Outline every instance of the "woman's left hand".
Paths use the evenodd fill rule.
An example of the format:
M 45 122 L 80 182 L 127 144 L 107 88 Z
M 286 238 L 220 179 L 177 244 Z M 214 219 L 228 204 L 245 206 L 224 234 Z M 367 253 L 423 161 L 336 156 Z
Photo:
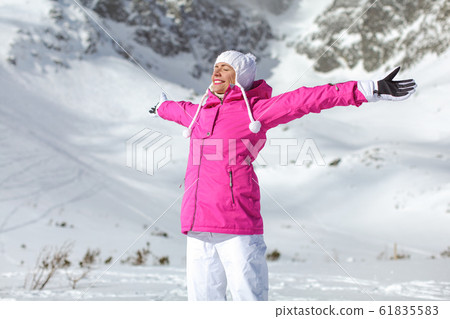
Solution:
M 407 80 L 393 81 L 393 78 L 396 76 L 400 69 L 400 66 L 395 69 L 388 75 L 384 79 L 377 81 L 377 87 L 374 91 L 374 94 L 378 96 L 379 99 L 386 100 L 402 100 L 407 99 L 410 95 L 414 93 L 417 86 L 414 80 L 412 79 Z
M 389 73 L 386 77 L 381 80 L 377 81 L 358 81 L 358 88 L 364 95 L 369 102 L 375 102 L 381 100 L 399 101 L 404 100 L 408 98 L 415 92 L 417 85 L 413 79 L 396 81 L 393 80 L 399 71 L 401 67 L 397 67 Z

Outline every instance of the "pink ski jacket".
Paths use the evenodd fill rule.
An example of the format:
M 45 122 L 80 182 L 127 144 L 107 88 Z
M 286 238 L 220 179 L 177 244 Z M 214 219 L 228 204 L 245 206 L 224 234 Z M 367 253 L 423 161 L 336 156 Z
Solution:
M 223 101 L 209 91 L 207 99 L 192 127 L 189 155 L 185 177 L 184 194 L 181 210 L 181 227 L 184 234 L 191 231 L 249 235 L 263 233 L 263 222 L 260 212 L 260 191 L 257 177 L 254 171 L 252 163 L 265 144 L 267 131 L 280 124 L 286 123 L 312 112 L 318 113 L 322 110 L 336 106 L 359 105 L 368 101 L 358 89 L 355 81 L 309 88 L 303 87 L 271 98 L 272 88 L 263 80 L 255 81 L 251 89 L 246 92 L 254 119 L 261 121 L 261 130 L 256 134 L 249 131 L 249 118 L 247 108 L 240 89 L 231 85 L 226 92 Z M 161 104 L 157 111 L 160 117 L 188 127 L 199 105 L 188 102 L 165 101 Z

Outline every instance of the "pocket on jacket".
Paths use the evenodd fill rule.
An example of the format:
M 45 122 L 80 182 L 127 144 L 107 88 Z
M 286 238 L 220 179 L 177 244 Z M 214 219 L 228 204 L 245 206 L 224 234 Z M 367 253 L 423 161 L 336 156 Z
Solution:
M 259 191 L 255 191 L 254 182 L 252 179 L 252 167 L 247 165 L 232 165 L 226 166 L 226 171 L 228 183 L 227 187 L 228 191 L 229 204 L 231 208 L 235 208 L 236 206 L 240 206 L 244 207 L 248 209 L 253 209 L 256 205 L 259 200 Z
M 233 172 L 232 168 L 229 165 L 227 168 L 227 172 L 229 180 L 229 191 L 231 198 L 231 208 L 233 208 L 236 206 L 235 193 L 234 187 Z

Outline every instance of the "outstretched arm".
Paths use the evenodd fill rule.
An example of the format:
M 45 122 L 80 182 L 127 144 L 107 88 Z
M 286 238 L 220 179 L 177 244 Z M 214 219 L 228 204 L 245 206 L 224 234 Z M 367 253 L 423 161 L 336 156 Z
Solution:
M 304 87 L 273 97 L 269 99 L 261 100 L 255 103 L 253 112 L 255 119 L 260 121 L 263 129 L 269 129 L 301 117 L 309 113 L 318 113 L 325 109 L 331 108 L 335 106 L 342 106 L 353 105 L 360 106 L 363 102 L 367 102 L 365 96 L 358 90 L 356 80 L 348 82 L 311 87 Z
M 325 109 L 331 108 L 335 106 L 345 106 L 352 105 L 359 106 L 365 102 L 372 102 L 382 100 L 390 100 L 397 101 L 406 99 L 415 92 L 416 84 L 414 80 L 392 81 L 400 68 L 396 68 L 387 76 L 383 79 L 378 81 L 352 81 L 341 83 L 312 87 L 304 87 L 267 99 L 256 102 L 254 106 L 254 117 L 261 122 L 263 128 L 269 129 L 281 124 L 287 123 L 293 120 L 301 117 L 309 113 L 318 113 Z
M 188 127 L 193 118 L 198 106 L 190 102 L 180 101 L 172 101 L 168 100 L 166 95 L 162 92 L 160 97 L 160 101 L 153 107 L 149 111 L 149 113 L 156 116 L 160 116 L 161 118 L 175 122 L 186 127 Z

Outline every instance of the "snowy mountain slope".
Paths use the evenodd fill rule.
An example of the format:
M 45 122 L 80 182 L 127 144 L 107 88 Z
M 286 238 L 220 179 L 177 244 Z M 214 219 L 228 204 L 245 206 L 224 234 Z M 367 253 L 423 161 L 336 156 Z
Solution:
M 445 52 L 450 44 L 450 8 L 447 0 L 417 1 L 413 2 L 385 0 L 381 1 L 351 0 L 334 1 L 315 21 L 317 30 L 307 32 L 292 42 L 298 53 L 305 54 L 312 59 L 318 56 L 334 43 L 332 47 L 313 65 L 317 71 L 328 72 L 337 68 L 348 67 L 352 68 L 361 63 L 366 71 L 372 71 L 378 69 L 380 64 L 402 65 L 408 68 L 420 61 L 425 56 L 431 54 L 439 55 Z M 344 32 L 348 33 L 346 37 L 341 40 L 339 36 Z
M 228 47 L 233 47 L 246 51 L 253 51 L 263 56 L 269 40 L 273 38 L 269 24 L 254 10 L 241 10 L 209 0 L 190 1 L 118 0 L 75 1 L 70 0 L 44 1 L 46 4 L 36 9 L 46 21 L 36 26 L 23 23 L 17 31 L 17 36 L 9 53 L 9 61 L 19 67 L 25 63 L 32 64 L 39 69 L 54 64 L 61 68 L 70 68 L 72 59 L 80 60 L 92 56 L 119 55 L 126 59 L 136 61 L 153 74 L 159 77 L 200 92 L 204 91 L 203 84 L 199 85 L 209 78 L 210 65 L 218 54 Z M 183 70 L 183 77 L 176 71 Z M 24 67 L 29 70 L 30 65 Z
M 48 57 L 48 47 L 33 46 L 36 56 L 31 55 L 18 29 L 31 30 L 31 37 L 46 38 L 47 16 L 53 5 L 50 1 L 31 2 L 24 1 L 3 1 L 0 10 L 1 36 L 0 58 L 0 298 L 29 299 L 126 299 L 181 300 L 186 298 L 184 282 L 184 237 L 179 232 L 179 211 L 188 147 L 180 126 L 148 116 L 147 109 L 157 101 L 162 87 L 174 99 L 200 99 L 192 90 L 180 88 L 178 76 L 187 54 L 176 57 L 149 57 L 164 64 L 165 76 L 149 68 L 149 73 L 157 83 L 137 66 L 116 54 L 108 41 L 99 41 L 96 53 L 77 58 L 61 50 L 54 55 L 64 64 L 36 57 Z M 400 75 L 415 77 L 420 89 L 410 100 L 399 103 L 378 103 L 346 108 L 340 107 L 303 118 L 273 130 L 268 137 L 297 139 L 299 147 L 290 147 L 289 160 L 295 160 L 306 137 L 313 139 L 328 165 L 280 165 L 280 149 L 268 142 L 261 155 L 269 165 L 256 167 L 261 186 L 265 236 L 269 251 L 276 249 L 282 253 L 279 261 L 270 263 L 271 299 L 370 299 L 359 290 L 363 287 L 377 300 L 406 299 L 440 300 L 449 298 L 449 259 L 441 256 L 450 244 L 447 228 L 450 222 L 450 130 L 447 124 L 450 112 L 445 96 L 449 89 L 448 73 L 449 51 L 438 58 L 430 56 Z M 311 67 L 314 61 L 298 55 L 293 48 L 273 39 L 268 50 L 270 56 L 260 62 L 261 71 L 278 95 L 295 83 L 294 87 L 362 78 L 374 78 L 379 71 L 368 73 L 359 68 L 337 70 L 327 74 L 316 74 Z M 46 245 L 59 245 L 66 241 L 74 241 L 74 251 L 70 258 L 73 264 L 67 271 L 77 271 L 76 265 L 88 248 L 100 248 L 102 260 L 76 290 L 71 289 L 63 271 L 44 291 L 34 292 L 22 288 L 25 277 L 33 269 L 39 250 Z M 172 161 L 151 176 L 126 166 L 126 140 L 147 127 L 171 137 Z M 305 28 L 320 8 L 295 3 L 290 6 L 295 9 L 270 18 L 274 31 L 287 34 L 294 28 Z M 170 266 L 153 265 L 158 259 L 149 258 L 147 265 L 138 267 L 119 262 L 147 245 L 156 257 L 169 256 Z M 86 25 L 81 15 L 73 17 L 70 45 L 81 42 L 86 31 L 101 32 L 93 25 Z M 404 260 L 390 261 L 396 242 L 400 253 L 410 257 Z M 330 260 L 330 256 L 341 263 L 347 274 Z M 106 270 L 105 274 L 84 294 L 85 290 Z M 114 265 L 102 262 L 113 256 Z M 337 159 L 341 160 L 335 167 L 328 164 Z M 322 1 L 322 10 L 331 1 Z M 132 52 L 147 52 L 144 47 Z M 79 35 L 74 26 L 81 25 Z M 12 52 L 17 63 L 11 63 Z

